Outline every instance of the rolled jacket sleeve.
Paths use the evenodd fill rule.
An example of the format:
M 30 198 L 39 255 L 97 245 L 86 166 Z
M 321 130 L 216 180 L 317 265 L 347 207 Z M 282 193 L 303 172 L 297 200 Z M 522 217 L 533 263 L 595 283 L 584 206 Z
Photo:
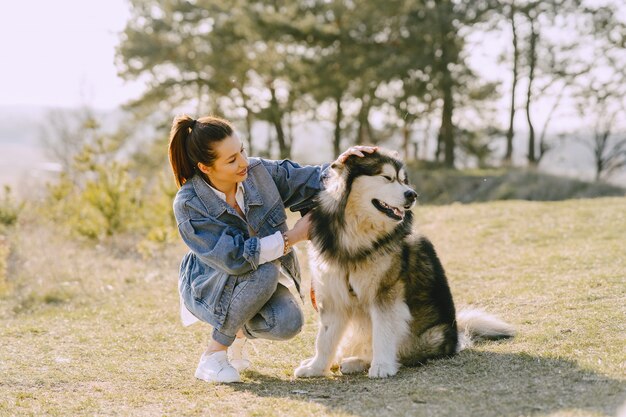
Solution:
M 289 160 L 262 160 L 263 164 L 273 178 L 285 207 L 289 207 L 291 211 L 300 211 L 310 209 L 314 204 L 313 198 L 324 188 L 324 180 L 330 164 L 302 166 Z
M 199 220 L 185 220 L 179 224 L 179 232 L 183 240 L 195 255 L 199 257 L 206 264 L 222 270 L 231 275 L 241 275 L 258 268 L 260 260 L 260 240 L 257 236 L 245 239 L 245 235 L 236 228 L 228 226 L 208 218 Z

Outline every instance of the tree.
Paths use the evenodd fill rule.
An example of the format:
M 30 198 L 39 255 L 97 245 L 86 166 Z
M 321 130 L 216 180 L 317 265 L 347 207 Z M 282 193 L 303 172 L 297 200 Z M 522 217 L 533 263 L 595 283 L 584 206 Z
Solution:
M 353 116 L 356 123 L 355 142 L 374 141 L 369 119 L 370 110 L 377 105 L 376 91 L 381 81 L 385 79 L 389 61 L 394 57 L 385 47 L 389 44 L 385 33 L 391 14 L 389 10 L 395 11 L 402 2 L 395 0 L 387 3 L 383 9 L 375 1 L 320 1 L 302 2 L 296 7 L 283 7 L 280 13 L 260 15 L 263 33 L 273 41 L 285 45 L 291 45 L 295 53 L 301 57 L 300 73 L 297 80 L 298 91 L 309 96 L 317 103 L 332 106 L 334 112 L 333 153 L 339 155 L 344 130 L 351 121 L 345 113 L 346 102 L 359 103 L 358 109 Z
M 616 171 L 626 166 L 626 35 L 626 22 L 620 19 L 619 7 L 609 5 L 593 11 L 593 40 L 590 58 L 594 64 L 588 74 L 578 79 L 574 87 L 578 112 L 581 118 L 593 128 L 584 142 L 592 153 L 595 164 L 595 179 L 609 178 Z
M 455 133 L 454 114 L 457 104 L 469 96 L 476 90 L 483 90 L 478 78 L 466 63 L 465 36 L 474 28 L 487 21 L 495 9 L 495 4 L 490 1 L 458 2 L 447 0 L 436 1 L 410 2 L 412 7 L 407 24 L 408 31 L 422 35 L 406 37 L 414 42 L 416 39 L 421 41 L 419 50 L 413 44 L 413 49 L 417 51 L 416 62 L 424 63 L 424 70 L 429 76 L 428 82 L 432 84 L 431 92 L 439 103 L 441 120 L 437 140 L 436 160 L 443 153 L 444 165 L 449 168 L 453 168 L 455 164 Z M 472 88 L 465 87 L 473 84 Z
M 516 96 L 517 84 L 519 80 L 519 64 L 520 50 L 518 36 L 518 32 L 516 20 L 517 10 L 515 0 L 513 0 L 511 4 L 504 4 L 504 14 L 508 17 L 511 29 L 513 54 L 512 59 L 512 75 L 510 99 L 509 120 L 509 124 L 506 136 L 506 149 L 504 159 L 504 163 L 508 165 L 512 164 L 514 128 L 514 121 L 516 110 Z
M 94 112 L 90 107 L 86 106 L 74 111 L 57 109 L 50 110 L 41 126 L 40 133 L 40 139 L 45 153 L 53 160 L 60 164 L 61 171 L 73 176 L 73 170 L 75 159 L 83 145 L 88 139 L 85 135 L 85 128 L 94 125 L 96 118 Z
M 294 7 L 293 3 L 229 1 L 204 0 L 193 3 L 175 1 L 131 0 L 132 16 L 124 31 L 118 51 L 118 61 L 121 75 L 128 78 L 148 78 L 149 89 L 141 98 L 130 105 L 133 110 L 146 106 L 150 108 L 167 105 L 175 109 L 195 103 L 197 114 L 222 114 L 236 122 L 243 121 L 249 150 L 254 153 L 252 131 L 254 120 L 264 120 L 274 127 L 281 157 L 289 157 L 292 143 L 285 125 L 298 104 L 298 97 L 291 95 L 292 85 L 297 78 L 291 71 L 298 57 L 283 44 L 272 42 L 260 22 L 259 16 L 282 14 Z

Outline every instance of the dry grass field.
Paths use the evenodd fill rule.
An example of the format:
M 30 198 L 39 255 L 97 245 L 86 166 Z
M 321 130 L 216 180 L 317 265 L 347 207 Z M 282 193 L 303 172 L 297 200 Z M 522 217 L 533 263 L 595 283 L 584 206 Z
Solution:
M 365 374 L 295 381 L 292 369 L 313 353 L 317 319 L 307 299 L 304 306 L 307 320 L 303 333 L 288 342 L 253 341 L 253 369 L 244 373 L 242 385 L 210 385 L 192 376 L 211 329 L 202 323 L 184 329 L 178 319 L 177 268 L 185 249 L 181 244 L 155 250 L 151 257 L 139 256 L 132 239 L 119 239 L 97 246 L 65 237 L 67 233 L 51 225 L 43 225 L 27 215 L 0 242 L 0 326 L 0 416 L 12 415 L 263 416 L 614 416 L 626 398 L 626 197 L 544 203 L 517 201 L 415 208 L 417 227 L 434 242 L 448 275 L 457 307 L 476 305 L 500 316 L 517 327 L 518 336 L 509 341 L 483 343 L 452 358 L 431 362 L 419 368 L 403 368 L 395 378 L 370 381 Z M 308 275 L 305 246 L 299 247 L 306 287 Z

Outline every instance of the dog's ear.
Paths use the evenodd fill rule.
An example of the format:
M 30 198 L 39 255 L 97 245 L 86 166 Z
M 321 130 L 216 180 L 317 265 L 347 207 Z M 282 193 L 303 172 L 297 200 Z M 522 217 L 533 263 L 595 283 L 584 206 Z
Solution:
M 339 174 L 341 174 L 345 168 L 345 163 L 337 161 L 334 161 L 330 166 L 330 168 L 337 172 Z
M 355 155 L 349 155 L 343 162 L 337 161 L 337 160 L 331 164 L 331 168 L 335 170 L 338 174 L 342 174 L 346 167 L 349 167 L 354 164 L 354 161 L 359 157 Z
M 330 167 L 335 170 L 338 174 L 342 174 L 345 169 L 353 167 L 358 164 L 363 164 L 364 160 L 374 156 L 378 154 L 376 151 L 372 153 L 364 153 L 364 156 L 353 155 L 349 155 L 343 162 L 336 161 L 332 163 Z

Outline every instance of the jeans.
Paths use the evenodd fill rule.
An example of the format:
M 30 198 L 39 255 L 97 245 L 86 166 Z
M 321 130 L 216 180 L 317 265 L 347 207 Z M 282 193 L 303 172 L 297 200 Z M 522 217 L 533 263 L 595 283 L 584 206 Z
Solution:
M 223 345 L 228 346 L 232 344 L 239 329 L 249 338 L 260 338 L 272 340 L 286 340 L 292 338 L 300 332 L 303 324 L 303 315 L 296 299 L 287 288 L 278 282 L 280 274 L 278 262 L 269 262 L 259 266 L 254 272 L 240 276 L 231 276 L 230 279 L 237 279 L 223 325 L 219 329 L 215 328 L 212 335 L 213 339 Z

